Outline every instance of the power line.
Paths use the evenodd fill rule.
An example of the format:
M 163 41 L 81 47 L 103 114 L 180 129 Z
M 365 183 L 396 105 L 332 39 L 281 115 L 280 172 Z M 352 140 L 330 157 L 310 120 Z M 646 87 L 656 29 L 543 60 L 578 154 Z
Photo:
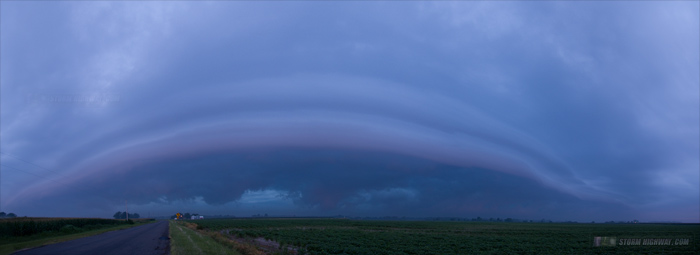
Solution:
M 29 174 L 42 178 L 46 179 L 47 180 L 52 181 L 59 184 L 63 184 L 64 185 L 69 183 L 59 183 L 57 180 L 51 179 L 45 176 L 28 171 L 24 170 L 14 167 L 10 166 L 0 163 L 0 166 L 4 166 L 3 167 L 12 169 L 16 170 Z
M 0 150 L 0 154 L 2 154 L 13 157 L 14 158 L 21 161 L 39 168 L 46 171 L 59 175 L 64 178 L 68 178 L 68 176 L 66 176 L 59 172 L 40 166 L 29 161 L 23 159 L 19 157 L 8 153 L 2 152 Z
M 59 179 L 66 178 L 70 177 L 63 174 L 63 173 L 46 168 L 14 155 L 4 152 L 0 152 L 0 154 L 10 156 L 18 160 L 44 170 L 58 175 Z M 29 174 L 52 181 L 56 183 L 60 184 L 56 179 L 52 179 L 46 176 L 39 175 L 35 173 L 24 170 L 14 167 L 8 166 L 4 164 L 0 164 L 0 165 L 24 172 Z M 91 190 L 97 194 L 101 193 L 101 190 L 96 189 L 90 186 L 84 185 L 83 187 Z M 65 185 L 65 184 L 74 185 L 70 183 L 64 182 L 61 184 Z
M 29 174 L 54 182 L 58 184 L 64 185 L 66 184 L 70 185 L 70 184 L 63 182 L 65 183 L 59 183 L 57 180 L 48 178 L 48 177 L 38 174 L 28 171 L 24 170 L 14 167 L 10 166 L 0 163 L 0 166 L 16 170 Z M 88 188 L 90 188 L 89 186 Z
M 70 178 L 70 176 L 68 176 L 60 172 L 49 169 L 23 159 L 17 156 L 8 153 L 2 152 L 0 152 L 0 154 L 4 154 L 5 155 L 10 156 L 21 161 L 34 166 L 43 170 L 56 174 L 60 178 Z M 97 190 L 91 187 L 85 186 L 88 188 L 92 189 L 93 191 L 97 191 Z M 47 178 L 49 177 L 43 176 L 38 176 L 42 178 Z M 14 167 L 13 168 L 21 171 L 25 171 Z M 37 176 L 36 174 L 30 172 L 26 172 Z M 5 166 L 9 167 L 10 166 L 4 165 Z M 65 183 L 63 184 L 67 184 L 69 183 Z M 48 179 L 50 180 L 52 180 L 53 179 Z
M 60 173 L 49 169 L 38 165 L 14 155 L 0 151 L 0 154 L 3 155 L 10 156 L 18 160 L 44 170 L 58 175 L 63 178 L 67 178 L 68 177 Z M 59 183 L 59 182 L 44 175 L 37 174 L 33 172 L 27 171 L 16 167 L 12 167 L 5 164 L 0 164 L 2 166 L 7 167 L 11 169 L 13 169 L 45 179 L 49 180 L 58 184 L 64 185 L 69 183 Z
M 22 161 L 35 166 L 56 174 L 60 177 L 59 179 L 51 178 L 44 175 L 39 174 L 29 171 L 18 168 L 19 167 L 10 166 L 0 163 L 0 167 L 1 166 L 16 170 L 42 178 L 46 180 L 48 180 L 58 184 L 65 185 L 74 185 L 71 183 L 69 183 L 62 180 L 63 178 L 67 178 L 69 177 L 58 172 L 54 171 L 48 169 L 27 161 L 15 156 L 5 153 L 0 152 L 0 154 L 3 154 L 12 156 Z M 82 187 L 90 189 L 96 192 L 100 191 L 90 186 L 84 186 Z
M 20 171 L 29 174 L 36 176 L 63 186 L 65 187 L 66 185 L 71 186 L 74 184 L 66 182 L 60 179 L 55 179 L 32 172 L 20 169 L 20 168 L 15 167 L 0 163 L 0 166 Z M 89 189 L 95 193 L 93 194 L 98 194 L 102 192 L 92 187 L 86 185 L 81 187 Z

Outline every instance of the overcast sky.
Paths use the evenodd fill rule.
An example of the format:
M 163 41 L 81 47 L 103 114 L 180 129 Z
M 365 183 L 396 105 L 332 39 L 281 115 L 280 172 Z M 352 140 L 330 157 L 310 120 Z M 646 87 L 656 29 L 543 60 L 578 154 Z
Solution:
M 109 217 L 129 204 L 129 211 L 152 216 L 184 212 L 246 216 L 253 214 L 304 215 L 488 217 L 591 221 L 623 220 L 700 222 L 700 3 L 696 1 L 596 1 L 332 2 L 226 1 L 206 2 L 156 1 L 142 2 L 16 1 L 1 4 L 0 210 L 24 216 Z

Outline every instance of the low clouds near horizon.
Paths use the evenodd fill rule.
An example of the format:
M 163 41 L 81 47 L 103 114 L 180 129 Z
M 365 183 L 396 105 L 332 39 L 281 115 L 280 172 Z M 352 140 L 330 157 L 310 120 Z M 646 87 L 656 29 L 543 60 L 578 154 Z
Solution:
M 251 214 L 312 215 L 494 217 L 565 220 L 625 220 L 698 222 L 700 185 L 700 83 L 699 16 L 697 2 L 220 2 L 202 3 L 180 2 L 2 2 L 0 144 L 2 169 L 0 209 L 21 215 L 108 217 L 128 203 L 138 212 L 164 216 L 180 211 L 246 216 Z

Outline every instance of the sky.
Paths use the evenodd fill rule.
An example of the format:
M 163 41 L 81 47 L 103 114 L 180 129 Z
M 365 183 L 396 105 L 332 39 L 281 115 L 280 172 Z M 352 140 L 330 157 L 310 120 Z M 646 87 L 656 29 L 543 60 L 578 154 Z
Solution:
M 233 1 L 196 2 L 174 1 L 64 1 L 2 2 L 0 8 L 0 210 L 22 216 L 105 217 L 126 209 L 148 217 L 188 212 L 209 215 L 346 216 L 468 217 L 597 221 L 620 220 L 700 222 L 700 2 L 694 1 L 438 1 L 327 2 Z

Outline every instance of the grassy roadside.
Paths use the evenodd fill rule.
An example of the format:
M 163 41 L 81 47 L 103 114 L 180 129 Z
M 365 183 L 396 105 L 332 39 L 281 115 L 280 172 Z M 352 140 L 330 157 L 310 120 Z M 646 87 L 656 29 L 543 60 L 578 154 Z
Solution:
M 68 241 L 85 237 L 101 234 L 106 232 L 124 229 L 151 223 L 154 221 L 138 221 L 132 225 L 120 225 L 112 227 L 86 231 L 78 233 L 58 236 L 40 236 L 35 239 L 25 240 L 27 239 L 19 239 L 19 241 L 15 241 L 11 239 L 7 240 L 2 240 L 2 244 L 0 244 L 0 255 L 5 255 L 10 254 L 19 250 L 31 248 L 51 244 Z
M 194 230 L 193 230 L 182 224 L 176 223 L 174 221 L 170 221 L 169 226 L 169 233 L 171 238 L 170 251 L 170 255 L 184 255 L 207 254 L 219 254 L 234 255 L 241 254 L 219 243 L 208 236 L 203 235 Z

